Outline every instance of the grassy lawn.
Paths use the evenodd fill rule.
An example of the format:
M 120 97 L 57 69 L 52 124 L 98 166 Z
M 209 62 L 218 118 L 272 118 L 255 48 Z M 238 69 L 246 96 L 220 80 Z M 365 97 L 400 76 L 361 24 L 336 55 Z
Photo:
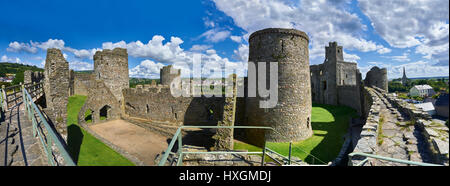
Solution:
M 122 156 L 87 132 L 80 127 L 77 122 L 78 113 L 86 100 L 86 96 L 79 96 L 75 96 L 69 97 L 68 110 L 68 116 L 67 120 L 68 128 L 68 144 L 69 150 L 71 154 L 78 166 L 133 166 L 134 164 L 130 161 Z
M 357 117 L 356 111 L 348 107 L 317 104 L 313 104 L 311 120 L 314 134 L 313 136 L 305 140 L 293 143 L 292 155 L 297 157 L 310 164 L 325 164 L 335 159 L 340 151 L 344 141 L 343 137 L 347 131 L 350 117 Z M 287 156 L 289 153 L 289 143 L 271 143 L 267 142 L 267 147 L 283 155 Z M 260 148 L 252 145 L 240 142 L 236 142 L 235 145 L 235 149 L 247 149 L 253 151 L 261 151 Z

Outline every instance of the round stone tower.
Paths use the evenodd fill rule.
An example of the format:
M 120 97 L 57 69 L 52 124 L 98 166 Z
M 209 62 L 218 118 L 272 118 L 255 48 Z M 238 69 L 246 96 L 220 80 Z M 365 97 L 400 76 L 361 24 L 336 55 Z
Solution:
M 381 69 L 375 66 L 368 72 L 367 72 L 365 80 L 364 79 L 365 86 L 369 86 L 369 87 L 373 86 L 377 87 L 386 91 L 388 91 L 388 81 L 387 70 L 388 69 L 384 68 Z
M 94 73 L 97 80 L 103 80 L 105 84 L 110 90 L 114 95 L 119 103 L 123 102 L 122 90 L 129 87 L 129 81 L 128 58 L 127 49 L 119 48 L 112 49 L 114 50 L 105 49 L 102 51 L 97 51 L 94 56 Z
M 310 76 L 309 53 L 308 46 L 309 42 L 309 38 L 305 32 L 292 29 L 269 28 L 255 32 L 249 37 L 249 76 L 255 70 L 256 78 L 256 97 L 253 98 L 248 95 L 246 107 L 247 119 L 247 124 L 253 126 L 269 126 L 275 129 L 275 132 L 250 129 L 246 131 L 250 142 L 256 145 L 261 145 L 264 140 L 264 133 L 267 141 L 276 142 L 284 142 L 304 140 L 312 136 L 311 119 L 311 112 L 312 106 Z M 269 87 L 270 69 L 270 62 L 276 62 L 278 67 L 278 102 L 274 108 L 260 108 L 260 101 L 265 99 L 260 97 L 258 93 L 258 63 L 262 62 L 266 63 L 266 84 L 267 89 L 273 89 Z M 254 63 L 257 68 L 253 69 L 250 68 L 250 63 Z M 254 82 L 248 82 L 249 84 Z

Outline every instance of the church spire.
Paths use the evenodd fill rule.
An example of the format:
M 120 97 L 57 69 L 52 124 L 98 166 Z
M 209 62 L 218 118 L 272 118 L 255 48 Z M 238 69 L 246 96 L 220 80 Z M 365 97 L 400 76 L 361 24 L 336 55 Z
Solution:
M 403 72 L 402 83 L 403 86 L 406 86 L 408 79 L 406 75 L 406 71 L 404 66 L 403 68 Z

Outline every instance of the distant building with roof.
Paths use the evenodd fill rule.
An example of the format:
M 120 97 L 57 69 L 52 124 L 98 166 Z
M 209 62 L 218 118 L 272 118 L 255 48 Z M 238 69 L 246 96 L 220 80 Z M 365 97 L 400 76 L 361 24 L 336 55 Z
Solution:
M 424 111 L 431 115 L 435 115 L 436 113 L 436 111 L 434 106 L 431 102 L 427 102 L 425 103 L 415 104 L 415 107 L 420 108 Z
M 409 94 L 411 96 L 431 97 L 432 96 L 436 93 L 431 86 L 427 85 L 416 85 L 410 89 Z
M 437 115 L 448 118 L 449 116 L 449 95 L 448 93 L 444 93 L 440 95 L 436 101 L 435 106 L 435 108 Z

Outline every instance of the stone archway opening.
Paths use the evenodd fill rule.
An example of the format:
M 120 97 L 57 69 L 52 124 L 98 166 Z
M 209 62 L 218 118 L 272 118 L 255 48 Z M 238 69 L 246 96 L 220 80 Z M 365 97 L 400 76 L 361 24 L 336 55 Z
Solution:
M 111 108 L 109 105 L 107 105 L 103 106 L 100 110 L 100 120 L 108 120 L 110 118 L 110 114 Z
M 91 109 L 87 109 L 85 113 L 84 114 L 84 119 L 86 123 L 93 123 L 93 117 L 94 113 Z

